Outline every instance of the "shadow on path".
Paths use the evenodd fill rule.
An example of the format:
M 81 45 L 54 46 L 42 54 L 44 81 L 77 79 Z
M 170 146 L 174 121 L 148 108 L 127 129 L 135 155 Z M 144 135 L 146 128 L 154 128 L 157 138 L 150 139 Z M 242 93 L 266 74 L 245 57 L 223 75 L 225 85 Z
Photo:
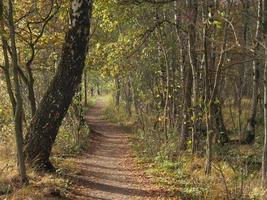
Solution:
M 133 167 L 133 157 L 130 151 L 130 147 L 125 130 L 112 123 L 109 122 L 104 119 L 101 113 L 103 106 L 103 101 L 98 100 L 95 107 L 89 110 L 86 116 L 86 120 L 92 130 L 92 133 L 90 139 L 90 148 L 86 154 L 74 160 L 81 170 L 81 174 L 77 175 L 73 175 L 69 177 L 74 185 L 71 192 L 71 199 L 81 199 L 88 200 L 92 199 L 107 200 L 130 200 L 141 199 L 145 200 L 154 199 L 164 199 L 159 196 L 163 193 L 159 190 L 154 190 L 148 179 L 146 179 L 143 173 Z

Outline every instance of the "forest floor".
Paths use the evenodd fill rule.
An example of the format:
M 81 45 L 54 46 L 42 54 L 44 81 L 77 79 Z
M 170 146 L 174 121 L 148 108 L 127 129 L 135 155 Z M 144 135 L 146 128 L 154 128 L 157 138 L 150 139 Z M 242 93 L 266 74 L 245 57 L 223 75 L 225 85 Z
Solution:
M 96 102 L 96 105 L 87 112 L 86 120 L 92 131 L 90 141 L 90 147 L 88 151 L 73 160 L 80 168 L 80 173 L 69 177 L 73 185 L 69 196 L 70 199 L 87 200 L 91 199 L 100 200 L 129 200 L 142 199 L 146 200 L 153 199 L 174 199 L 167 196 L 167 192 L 155 186 L 149 178 L 145 174 L 142 167 L 138 166 L 131 150 L 131 145 L 129 139 L 129 132 L 124 128 L 106 120 L 102 113 L 104 107 L 104 103 L 101 99 Z

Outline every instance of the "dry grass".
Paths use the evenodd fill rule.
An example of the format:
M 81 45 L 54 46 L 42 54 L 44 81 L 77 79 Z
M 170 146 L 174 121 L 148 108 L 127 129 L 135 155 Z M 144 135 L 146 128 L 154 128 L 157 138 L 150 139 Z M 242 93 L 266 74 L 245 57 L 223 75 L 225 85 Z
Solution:
M 80 173 L 77 171 L 77 167 L 71 159 L 58 159 L 54 158 L 53 160 L 55 164 L 58 168 L 57 172 L 53 174 L 38 174 L 32 170 L 28 170 L 27 172 L 29 180 L 29 185 L 25 186 L 21 186 L 19 179 L 19 175 L 18 175 L 16 167 L 10 168 L 8 172 L 6 171 L 3 172 L 0 177 L 0 186 L 8 187 L 9 189 L 6 194 L 0 196 L 0 199 L 10 200 L 39 199 L 56 199 L 68 199 L 68 191 L 71 185 L 71 181 L 66 178 L 66 174 Z

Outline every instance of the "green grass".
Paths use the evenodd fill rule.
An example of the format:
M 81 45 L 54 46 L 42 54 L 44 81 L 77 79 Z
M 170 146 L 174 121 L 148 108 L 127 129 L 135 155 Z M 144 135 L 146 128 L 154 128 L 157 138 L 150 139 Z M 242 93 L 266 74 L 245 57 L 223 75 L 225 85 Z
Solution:
M 94 107 L 96 104 L 96 102 L 99 97 L 95 96 L 92 97 L 91 95 L 89 98 L 88 96 L 87 108 L 85 109 L 88 109 Z
M 112 94 L 110 94 L 103 97 L 102 98 L 103 103 L 104 101 L 105 107 L 103 113 L 106 118 L 107 119 L 112 122 L 122 126 L 131 126 L 135 123 L 137 115 L 133 114 L 130 118 L 125 111 L 125 105 L 121 105 L 118 109 L 116 106 L 113 99 Z

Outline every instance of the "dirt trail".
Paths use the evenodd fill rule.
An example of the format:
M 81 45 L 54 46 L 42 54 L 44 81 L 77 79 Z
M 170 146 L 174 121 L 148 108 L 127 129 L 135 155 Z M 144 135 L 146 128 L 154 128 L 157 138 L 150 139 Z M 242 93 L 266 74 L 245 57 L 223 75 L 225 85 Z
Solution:
M 139 199 L 143 200 L 156 199 L 166 199 L 161 197 L 162 191 L 155 189 L 148 179 L 146 179 L 143 172 L 135 168 L 130 150 L 130 146 L 127 137 L 127 133 L 121 128 L 116 125 L 105 120 L 101 114 L 101 110 L 103 107 L 103 102 L 99 100 L 94 108 L 90 109 L 86 117 L 86 119 L 93 131 L 90 143 L 90 151 L 74 161 L 80 166 L 82 172 L 80 175 L 76 175 L 72 178 L 74 182 L 74 187 L 72 192 L 71 199 L 86 200 L 94 199 L 95 200 L 134 200 Z

